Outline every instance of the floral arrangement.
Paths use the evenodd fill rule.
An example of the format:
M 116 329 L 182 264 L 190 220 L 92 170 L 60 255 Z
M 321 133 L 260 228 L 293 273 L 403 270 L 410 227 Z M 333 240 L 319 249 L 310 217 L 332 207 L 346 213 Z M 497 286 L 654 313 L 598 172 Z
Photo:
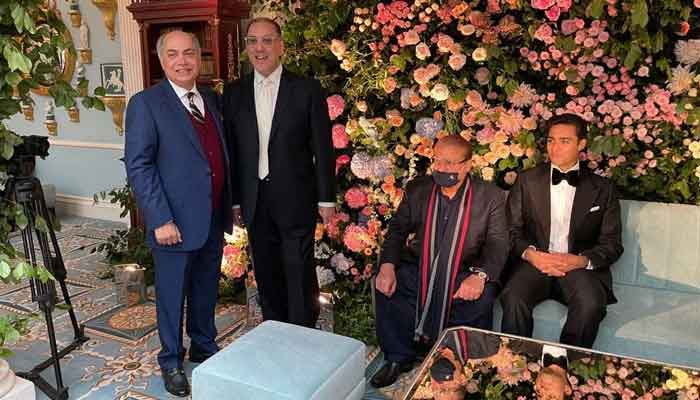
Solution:
M 611 357 L 603 358 L 586 358 L 571 362 L 567 373 L 571 392 L 570 398 L 577 400 L 608 400 L 612 399 L 629 400 L 634 399 L 697 400 L 700 396 L 700 372 L 640 363 L 632 360 Z M 464 366 L 463 371 L 466 378 L 466 399 L 506 399 L 523 400 L 537 398 L 535 391 L 535 383 L 539 374 L 543 370 L 541 364 L 502 346 L 498 353 L 486 359 L 471 360 Z M 425 375 L 412 398 L 417 399 L 433 399 L 429 373 Z
M 221 270 L 222 274 L 225 278 L 233 280 L 238 279 L 245 275 L 248 271 L 250 260 L 248 253 L 248 236 L 246 228 L 234 226 L 231 234 L 224 233 L 225 245 L 223 251 L 223 255 L 221 265 Z
M 429 171 L 434 139 L 451 134 L 460 134 L 474 145 L 474 174 L 508 189 L 521 171 L 545 160 L 542 125 L 555 114 L 576 113 L 589 122 L 588 149 L 579 156 L 593 171 L 614 181 L 623 198 L 690 204 L 700 203 L 700 118 L 698 93 L 700 46 L 698 25 L 700 0 L 450 0 L 376 1 L 317 0 L 299 1 L 268 0 L 258 5 L 258 12 L 278 17 L 282 25 L 286 47 L 285 66 L 301 74 L 318 78 L 327 91 L 339 189 L 337 201 L 341 211 L 330 224 L 317 228 L 317 260 L 333 275 L 337 289 L 336 301 L 369 295 L 368 282 L 374 270 L 387 225 L 402 197 L 406 181 Z M 369 341 L 373 330 L 342 332 Z M 372 317 L 353 313 L 353 319 Z

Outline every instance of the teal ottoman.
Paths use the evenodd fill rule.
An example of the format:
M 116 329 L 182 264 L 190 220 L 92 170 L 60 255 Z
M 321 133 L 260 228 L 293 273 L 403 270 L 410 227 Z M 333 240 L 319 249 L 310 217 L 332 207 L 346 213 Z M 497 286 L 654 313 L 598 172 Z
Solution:
M 266 321 L 243 336 L 194 369 L 192 376 L 192 400 L 221 400 L 225 399 L 248 400 L 271 400 L 275 399 L 304 400 L 353 400 L 362 398 L 365 391 L 365 345 L 357 340 L 322 331 L 274 321 Z

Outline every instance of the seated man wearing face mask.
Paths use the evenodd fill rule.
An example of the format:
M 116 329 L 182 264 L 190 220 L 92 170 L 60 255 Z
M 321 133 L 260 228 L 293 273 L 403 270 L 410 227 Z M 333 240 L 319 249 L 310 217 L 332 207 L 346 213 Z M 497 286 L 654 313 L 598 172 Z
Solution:
M 399 374 L 410 370 L 416 354 L 416 343 L 429 344 L 436 340 L 443 328 L 463 325 L 486 329 L 492 329 L 493 305 L 496 297 L 499 276 L 508 255 L 509 241 L 505 210 L 505 195 L 498 187 L 469 176 L 472 150 L 469 142 L 456 134 L 441 139 L 435 144 L 431 176 L 419 177 L 408 184 L 401 204 L 389 224 L 389 229 L 382 248 L 380 266 L 376 281 L 376 327 L 380 346 L 385 356 L 386 363 L 372 379 L 373 387 L 385 387 L 395 382 Z

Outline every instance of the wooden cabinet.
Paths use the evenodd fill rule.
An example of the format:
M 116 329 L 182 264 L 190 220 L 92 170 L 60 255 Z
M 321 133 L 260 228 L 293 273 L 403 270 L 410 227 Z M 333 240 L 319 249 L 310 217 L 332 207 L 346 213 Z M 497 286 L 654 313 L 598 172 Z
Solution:
M 237 78 L 239 71 L 239 45 L 242 33 L 241 21 L 249 17 L 250 5 L 247 1 L 229 0 L 135 0 L 127 7 L 139 24 L 140 28 L 144 88 L 154 85 L 165 77 L 159 61 L 156 49 L 156 42 L 161 33 L 177 29 L 196 34 L 202 49 L 202 66 L 198 83 L 211 86 Z

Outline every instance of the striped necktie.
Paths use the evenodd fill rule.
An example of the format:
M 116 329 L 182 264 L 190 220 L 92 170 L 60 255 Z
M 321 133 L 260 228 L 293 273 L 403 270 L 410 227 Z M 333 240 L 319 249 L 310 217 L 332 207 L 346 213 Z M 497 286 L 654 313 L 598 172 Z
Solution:
M 204 123 L 205 120 L 203 115 L 199 109 L 194 102 L 194 98 L 195 94 L 194 92 L 188 92 L 187 95 L 189 102 L 189 106 L 191 114 L 193 115 L 196 120 L 202 123 Z

